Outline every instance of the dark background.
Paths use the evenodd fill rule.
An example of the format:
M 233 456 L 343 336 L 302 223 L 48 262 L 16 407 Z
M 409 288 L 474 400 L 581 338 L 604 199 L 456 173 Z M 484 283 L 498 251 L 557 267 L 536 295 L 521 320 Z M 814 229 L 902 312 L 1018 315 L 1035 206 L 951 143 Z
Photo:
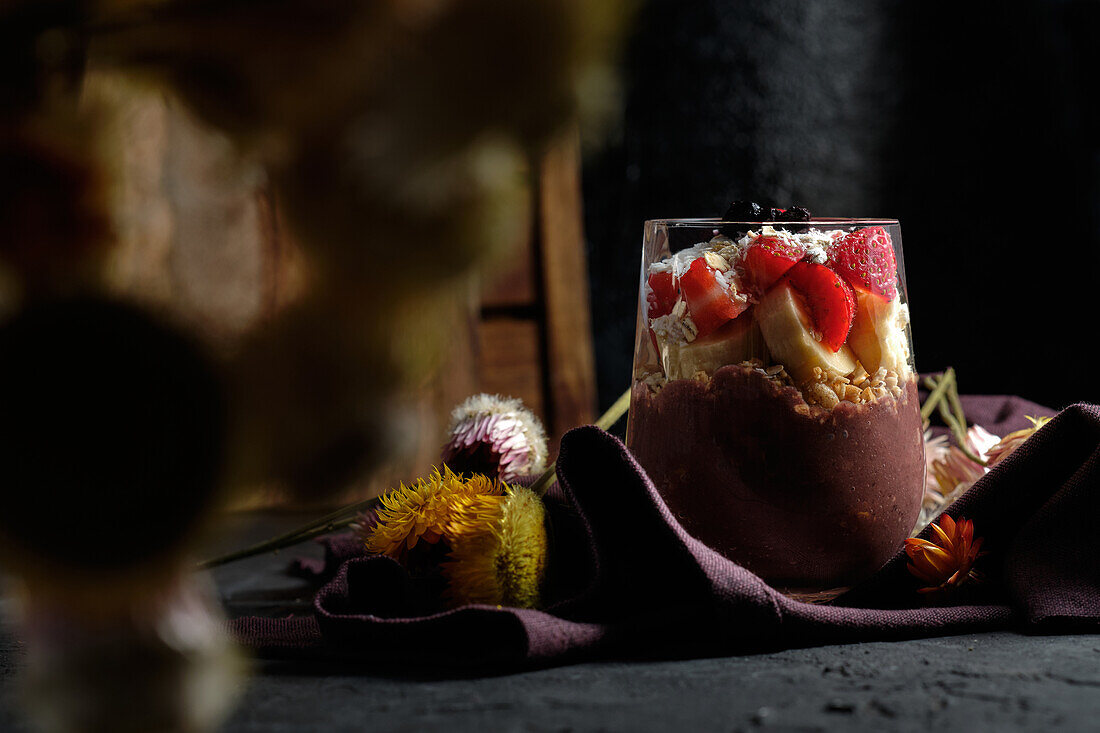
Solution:
M 1100 401 L 1100 386 L 1094 381 L 1100 228 L 1100 160 L 1096 75 L 1100 3 L 1084 1 L 997 3 L 903 2 L 650 0 L 642 5 L 623 61 L 624 105 L 612 135 L 586 152 L 583 178 L 600 402 L 604 408 L 629 384 L 642 225 L 646 218 L 719 216 L 734 197 L 806 206 L 816 215 L 898 218 L 902 225 L 916 364 L 920 372 L 955 367 L 963 393 L 1017 394 L 1057 409 L 1075 401 Z

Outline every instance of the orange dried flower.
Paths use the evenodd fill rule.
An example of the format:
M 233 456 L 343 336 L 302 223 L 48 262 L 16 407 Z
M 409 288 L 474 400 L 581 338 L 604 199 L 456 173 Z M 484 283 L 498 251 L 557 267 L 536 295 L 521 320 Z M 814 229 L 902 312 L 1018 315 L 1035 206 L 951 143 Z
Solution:
M 956 520 L 945 514 L 940 516 L 939 523 L 932 523 L 933 541 L 911 538 L 905 540 L 905 550 L 911 561 L 907 566 L 910 573 L 925 582 L 927 586 L 919 589 L 919 593 L 936 593 L 960 586 L 969 580 L 975 581 L 981 578 L 972 568 L 976 559 L 985 553 L 981 552 L 982 538 L 975 539 L 973 521 L 961 518 Z

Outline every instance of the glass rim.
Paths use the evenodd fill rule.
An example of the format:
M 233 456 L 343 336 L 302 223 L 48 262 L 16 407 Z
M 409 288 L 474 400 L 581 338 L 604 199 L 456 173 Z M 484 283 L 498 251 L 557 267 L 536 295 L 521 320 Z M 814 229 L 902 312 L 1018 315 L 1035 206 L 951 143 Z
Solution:
M 791 225 L 824 224 L 871 226 L 875 225 L 894 226 L 901 224 L 898 219 L 880 218 L 815 217 L 811 217 L 808 221 L 784 221 L 778 220 L 748 221 L 726 220 L 719 218 L 662 218 L 645 220 L 646 225 L 652 225 L 662 224 L 674 227 L 691 227 L 725 225 L 734 225 L 755 227 L 767 225 L 782 227 Z

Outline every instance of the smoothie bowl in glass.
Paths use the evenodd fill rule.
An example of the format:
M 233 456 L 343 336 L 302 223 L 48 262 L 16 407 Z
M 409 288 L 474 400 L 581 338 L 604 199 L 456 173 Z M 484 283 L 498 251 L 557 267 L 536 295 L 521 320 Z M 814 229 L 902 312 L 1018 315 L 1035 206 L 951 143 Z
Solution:
M 871 574 L 897 551 L 914 526 L 921 507 L 925 467 L 922 421 L 913 362 L 899 223 L 888 219 L 808 218 L 793 221 L 732 221 L 720 219 L 653 220 L 645 222 L 634 367 L 626 443 L 679 521 L 691 535 L 775 585 L 796 591 L 846 586 Z

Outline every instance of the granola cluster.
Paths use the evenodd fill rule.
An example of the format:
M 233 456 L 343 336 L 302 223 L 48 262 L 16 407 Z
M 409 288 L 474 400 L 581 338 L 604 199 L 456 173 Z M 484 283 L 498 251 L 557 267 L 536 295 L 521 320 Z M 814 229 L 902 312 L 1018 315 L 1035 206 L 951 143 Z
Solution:
M 902 392 L 899 382 L 899 374 L 882 366 L 873 374 L 869 374 L 862 365 L 857 362 L 857 369 L 848 375 L 842 375 L 832 370 L 824 370 L 818 367 L 814 367 L 812 379 L 800 387 L 808 403 L 831 409 L 843 401 L 861 404 L 873 402 L 889 395 L 899 399 Z
M 859 404 L 871 403 L 889 396 L 901 398 L 902 390 L 898 373 L 882 366 L 871 375 L 858 361 L 855 370 L 848 374 L 841 374 L 833 370 L 815 367 L 812 379 L 798 385 L 781 364 L 766 365 L 762 360 L 754 358 L 740 362 L 737 366 L 784 386 L 795 386 L 799 388 L 807 404 L 814 405 L 830 410 L 843 401 Z M 667 382 L 663 374 L 650 372 L 639 377 L 652 394 L 657 394 Z M 707 382 L 711 376 L 704 371 L 699 371 L 693 376 L 696 381 Z

